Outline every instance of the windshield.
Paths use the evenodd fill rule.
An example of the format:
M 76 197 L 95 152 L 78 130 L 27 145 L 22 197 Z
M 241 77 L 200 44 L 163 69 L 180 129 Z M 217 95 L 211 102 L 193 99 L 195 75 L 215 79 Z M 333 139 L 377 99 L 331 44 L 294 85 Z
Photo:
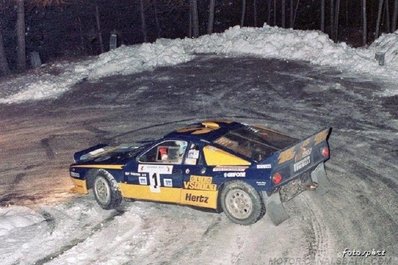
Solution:
M 295 143 L 297 140 L 270 130 L 254 127 L 246 126 L 241 128 L 231 131 L 220 137 L 215 140 L 214 143 L 218 144 L 235 152 L 242 155 L 250 158 L 254 160 L 259 161 L 264 159 L 268 156 L 274 152 L 282 149 Z

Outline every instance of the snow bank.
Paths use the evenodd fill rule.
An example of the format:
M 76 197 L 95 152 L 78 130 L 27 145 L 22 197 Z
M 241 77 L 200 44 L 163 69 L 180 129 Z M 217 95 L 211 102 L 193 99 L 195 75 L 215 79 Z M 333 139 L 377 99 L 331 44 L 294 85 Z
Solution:
M 194 58 L 194 53 L 242 54 L 249 54 L 263 57 L 293 60 L 304 60 L 315 64 L 333 66 L 343 70 L 355 71 L 378 76 L 382 75 L 388 78 L 398 78 L 398 62 L 397 58 L 398 34 L 387 34 L 380 37 L 375 43 L 367 49 L 357 49 L 349 47 L 344 43 L 336 44 L 331 41 L 326 34 L 318 31 L 304 31 L 265 26 L 261 28 L 247 28 L 233 27 L 222 33 L 203 36 L 197 39 L 178 39 L 174 40 L 160 39 L 155 42 L 131 46 L 124 46 L 79 63 L 61 63 L 55 66 L 61 70 L 61 74 L 28 74 L 22 77 L 0 84 L 0 103 L 19 103 L 30 100 L 36 100 L 56 97 L 68 90 L 75 84 L 84 79 L 94 79 L 117 74 L 125 75 L 153 69 L 160 66 L 173 65 L 189 61 Z M 379 66 L 375 58 L 375 53 L 379 47 L 385 47 L 389 52 L 386 66 Z M 396 88 L 392 93 L 398 93 Z
M 3 236 L 7 234 L 15 228 L 19 228 L 26 227 L 42 222 L 44 220 L 43 216 L 26 207 L 14 207 L 16 206 L 8 208 L 0 208 L 0 236 Z

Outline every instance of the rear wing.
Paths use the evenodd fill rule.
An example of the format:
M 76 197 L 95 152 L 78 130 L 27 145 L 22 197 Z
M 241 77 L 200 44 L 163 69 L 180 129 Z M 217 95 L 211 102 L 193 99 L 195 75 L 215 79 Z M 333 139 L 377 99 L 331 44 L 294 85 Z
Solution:
M 275 186 L 288 181 L 303 173 L 311 170 L 321 163 L 329 159 L 330 154 L 327 140 L 331 132 L 331 128 L 326 128 L 313 135 L 289 147 L 275 153 L 272 157 L 274 158 L 272 164 L 272 175 L 275 176 L 277 172 L 279 175 L 277 179 L 281 181 L 273 181 Z M 267 161 L 260 161 L 259 164 L 260 164 Z

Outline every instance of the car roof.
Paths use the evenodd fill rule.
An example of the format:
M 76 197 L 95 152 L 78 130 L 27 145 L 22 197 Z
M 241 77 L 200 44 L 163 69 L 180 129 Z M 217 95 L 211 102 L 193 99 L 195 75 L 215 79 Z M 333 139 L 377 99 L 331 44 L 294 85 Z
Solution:
M 238 122 L 226 120 L 207 120 L 200 122 L 191 124 L 185 127 L 176 130 L 164 136 L 164 138 L 180 138 L 193 140 L 200 141 L 200 140 L 205 141 L 212 142 L 223 135 L 232 130 L 246 126 L 243 124 Z

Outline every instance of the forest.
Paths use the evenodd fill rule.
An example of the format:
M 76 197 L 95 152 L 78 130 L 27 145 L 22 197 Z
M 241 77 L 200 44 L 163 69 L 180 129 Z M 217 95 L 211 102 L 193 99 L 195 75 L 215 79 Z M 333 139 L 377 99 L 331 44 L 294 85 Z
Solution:
M 243 27 L 262 27 L 265 23 L 271 26 L 304 30 L 319 30 L 326 33 L 334 42 L 344 42 L 353 47 L 367 46 L 383 33 L 393 32 L 397 29 L 398 0 L 225 0 L 119 0 L 115 1 L 95 0 L 0 0 L 0 76 L 22 72 L 26 70 L 54 60 L 78 58 L 82 56 L 97 55 L 109 50 L 110 35 L 117 39 L 117 46 L 156 41 L 159 38 L 196 38 L 201 35 L 222 32 L 232 26 L 239 25 Z

